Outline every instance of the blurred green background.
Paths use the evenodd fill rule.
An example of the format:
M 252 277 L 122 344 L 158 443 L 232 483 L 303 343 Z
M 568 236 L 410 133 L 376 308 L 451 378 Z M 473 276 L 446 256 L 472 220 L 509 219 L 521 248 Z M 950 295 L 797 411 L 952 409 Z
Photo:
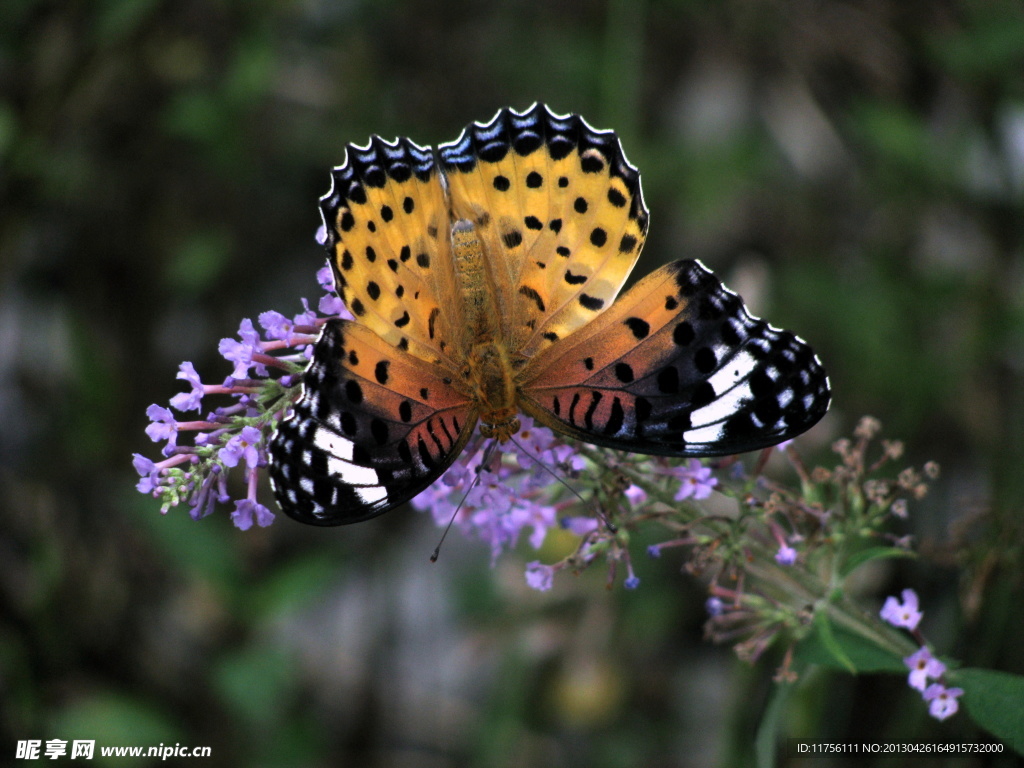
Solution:
M 485 546 L 455 537 L 436 566 L 427 561 L 439 534 L 426 517 L 403 509 L 359 526 L 319 531 L 281 517 L 271 528 L 240 533 L 221 514 L 198 524 L 135 492 L 131 452 L 158 453 L 143 433 L 146 406 L 177 393 L 176 365 L 190 359 L 208 382 L 228 374 L 216 342 L 265 309 L 298 313 L 300 295 L 316 299 L 318 200 L 347 143 L 406 134 L 421 144 L 452 140 L 466 123 L 539 100 L 619 132 L 630 160 L 641 169 L 652 224 L 638 275 L 677 257 L 699 257 L 773 323 L 794 329 L 815 346 L 832 375 L 834 411 L 801 442 L 809 460 L 833 461 L 827 446 L 869 412 L 908 444 L 907 463 L 941 462 L 943 479 L 902 530 L 919 536 L 924 559 L 878 571 L 863 587 L 866 608 L 910 585 L 922 595 L 926 632 L 938 649 L 973 665 L 1024 673 L 1021 548 L 1024 541 L 1024 12 L 1019 1 L 898 0 L 761 2 L 694 0 L 507 2 L 380 0 L 2 0 L 0 15 L 0 763 L 13 758 L 16 739 L 89 737 L 106 744 L 212 745 L 211 766 L 752 766 L 754 736 L 770 694 L 777 656 L 752 667 L 701 639 L 704 594 L 676 556 L 637 560 L 640 590 L 604 589 L 604 572 L 561 577 L 549 594 L 526 588 L 522 563 L 537 556 L 526 545 L 490 570 Z M 938 725 L 901 679 L 813 672 L 789 699 L 789 734 L 837 739 L 978 739 L 965 716 Z

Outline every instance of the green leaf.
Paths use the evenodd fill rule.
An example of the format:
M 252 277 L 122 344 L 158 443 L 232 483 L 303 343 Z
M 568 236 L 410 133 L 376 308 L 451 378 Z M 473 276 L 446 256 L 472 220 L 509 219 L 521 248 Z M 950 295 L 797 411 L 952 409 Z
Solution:
M 855 553 L 847 560 L 842 569 L 841 574 L 844 578 L 865 563 L 876 559 L 905 557 L 910 558 L 916 557 L 915 553 L 902 548 L 892 547 L 871 547 Z
M 271 620 L 277 616 L 297 610 L 312 602 L 320 600 L 326 591 L 333 589 L 339 573 L 339 565 L 336 557 L 330 551 L 317 554 L 305 554 L 282 564 L 264 578 L 260 584 L 253 586 L 249 593 L 254 608 L 259 616 Z
M 142 759 L 102 757 L 99 747 L 108 746 L 173 744 L 184 740 L 180 726 L 172 717 L 143 699 L 110 691 L 98 691 L 91 694 L 76 698 L 53 715 L 49 723 L 52 735 L 71 741 L 75 739 L 92 740 L 96 742 L 95 757 L 97 765 L 133 766 L 148 762 Z
M 853 674 L 857 673 L 858 669 L 837 638 L 826 611 L 817 611 L 814 617 L 814 623 L 816 634 L 825 650 L 830 654 L 833 660 L 839 663 L 840 667 Z
M 213 671 L 212 680 L 222 702 L 238 719 L 265 734 L 271 734 L 280 724 L 280 712 L 290 699 L 294 680 L 294 666 L 290 657 L 278 647 L 267 645 L 260 645 L 242 649 L 221 659 Z
M 1004 742 L 1019 754 L 1024 755 L 1024 676 L 976 668 L 964 668 L 946 673 L 950 683 L 964 689 L 963 702 L 965 710 L 976 723 L 997 738 Z
M 242 567 L 233 537 L 237 531 L 227 520 L 227 516 L 212 516 L 199 521 L 192 520 L 184 504 L 163 515 L 159 513 L 152 499 L 133 494 L 127 503 L 129 510 L 139 510 L 132 518 L 133 523 L 148 533 L 153 545 L 171 562 L 188 574 L 197 576 L 219 587 L 230 587 L 240 582 Z
M 167 280 L 171 287 L 180 294 L 190 295 L 209 288 L 223 272 L 230 257 L 231 241 L 226 231 L 220 229 L 201 232 L 194 232 L 172 252 L 172 259 L 167 266 Z
M 103 45 L 111 45 L 126 40 L 129 36 L 138 31 L 147 20 L 153 16 L 158 0 L 136 0 L 127 3 L 120 0 L 105 0 L 96 4 L 93 22 L 97 40 Z
M 787 683 L 781 683 L 774 686 L 771 696 L 756 734 L 755 745 L 755 751 L 758 768 L 773 768 L 776 763 L 777 746 L 782 728 L 782 721 L 787 711 L 786 704 L 794 685 Z
M 901 657 L 883 648 L 860 635 L 833 625 L 819 612 L 815 619 L 815 631 L 796 646 L 796 658 L 802 662 L 856 673 L 881 672 L 906 673 L 906 668 Z

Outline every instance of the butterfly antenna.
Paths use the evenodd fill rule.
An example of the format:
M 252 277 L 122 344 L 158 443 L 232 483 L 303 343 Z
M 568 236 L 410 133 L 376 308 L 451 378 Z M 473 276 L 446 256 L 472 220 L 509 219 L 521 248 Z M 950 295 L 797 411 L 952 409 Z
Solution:
M 580 493 L 549 467 L 537 458 L 531 455 L 513 436 L 509 438 L 520 450 L 525 455 L 529 458 L 577 497 L 582 503 L 586 504 L 586 501 Z M 616 533 L 618 529 L 608 518 L 599 503 L 597 506 L 597 514 L 610 532 Z
M 456 507 L 435 549 L 430 557 L 432 563 L 437 561 L 439 557 L 441 547 L 445 540 L 458 514 L 470 493 L 480 481 L 480 470 L 488 464 L 496 446 L 496 441 L 494 439 L 486 445 L 480 464 L 476 467 L 475 476 L 473 480 Z

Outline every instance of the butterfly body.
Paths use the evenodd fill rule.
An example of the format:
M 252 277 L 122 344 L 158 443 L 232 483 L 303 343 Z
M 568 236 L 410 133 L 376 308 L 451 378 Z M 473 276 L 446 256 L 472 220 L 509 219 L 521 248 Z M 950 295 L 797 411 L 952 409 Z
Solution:
M 297 404 L 280 424 L 271 444 L 271 479 L 282 510 L 301 521 L 322 525 L 356 522 L 381 513 L 415 496 L 440 476 L 461 452 L 479 421 L 482 433 L 504 443 L 519 430 L 519 413 L 570 437 L 622 450 L 684 457 L 732 454 L 772 445 L 807 430 L 827 411 L 829 399 L 828 377 L 805 342 L 747 314 L 742 302 L 697 261 L 683 260 L 665 265 L 618 295 L 642 248 L 648 222 L 637 171 L 626 161 L 614 132 L 594 130 L 576 115 L 559 116 L 536 104 L 523 113 L 502 109 L 491 122 L 471 124 L 457 140 L 431 151 L 404 139 L 349 147 L 347 162 L 334 171 L 332 188 L 321 204 L 338 289 L 355 320 L 329 320 L 316 344 Z
M 485 435 L 505 442 L 518 431 L 518 389 L 507 339 L 503 338 L 497 299 L 493 289 L 493 279 L 487 274 L 489 261 L 472 222 L 461 220 L 452 225 L 452 250 L 458 276 L 467 328 L 465 344 L 460 356 L 467 361 L 463 372 L 464 386 L 456 386 L 478 409 Z M 477 414 L 471 414 L 472 421 Z

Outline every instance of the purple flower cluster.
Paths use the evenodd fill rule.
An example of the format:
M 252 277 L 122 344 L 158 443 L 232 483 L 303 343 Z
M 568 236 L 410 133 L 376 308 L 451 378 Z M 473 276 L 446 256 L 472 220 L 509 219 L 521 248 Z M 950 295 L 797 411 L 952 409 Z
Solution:
M 190 390 L 171 397 L 169 409 L 155 404 L 146 409 L 150 422 L 145 431 L 152 441 L 164 443 L 160 462 L 135 453 L 133 464 L 141 478 L 136 489 L 161 500 L 163 513 L 183 502 L 188 505 L 194 520 L 210 515 L 216 505 L 232 503 L 228 487 L 229 470 L 242 471 L 245 482 L 245 497 L 235 500 L 231 520 L 243 531 L 255 524 L 264 528 L 274 520 L 275 514 L 258 502 L 256 495 L 260 471 L 267 466 L 266 446 L 277 419 L 298 394 L 297 380 L 310 354 L 312 342 L 327 317 L 319 317 L 302 298 L 304 311 L 290 318 L 273 311 L 262 313 L 258 319 L 263 337 L 248 317 L 241 322 L 237 339 L 223 338 L 217 346 L 221 356 L 233 366 L 232 374 L 220 384 L 204 384 L 191 361 L 182 363 L 177 376 L 188 384 Z M 334 291 L 331 269 L 326 266 L 318 272 L 318 281 L 329 293 L 319 301 L 320 312 L 330 316 L 347 315 Z M 209 412 L 204 420 L 182 420 L 173 412 L 201 411 L 207 395 L 227 395 L 234 400 Z M 194 432 L 193 446 L 179 445 L 180 436 Z
M 672 499 L 677 502 L 703 500 L 709 498 L 719 484 L 719 480 L 713 476 L 711 468 L 704 466 L 699 459 L 689 459 L 685 464 L 673 465 L 664 459 L 658 457 L 653 473 L 667 479 L 672 486 L 677 480 L 679 484 L 673 492 Z M 690 537 L 682 537 L 647 546 L 648 557 L 657 558 L 661 556 L 663 549 L 678 546 L 691 546 L 694 542 Z M 638 508 L 648 500 L 648 491 L 632 483 L 624 492 L 625 497 L 633 508 Z
M 555 524 L 581 538 L 576 553 L 550 566 L 537 561 L 528 563 L 525 575 L 529 587 L 542 591 L 552 588 L 554 575 L 562 569 L 580 570 L 602 555 L 609 564 L 609 585 L 614 582 L 620 562 L 626 569 L 623 587 L 635 590 L 641 583 L 633 568 L 625 540 L 614 527 L 602 523 L 600 507 L 595 501 L 583 501 L 583 514 L 557 516 L 582 499 L 572 485 L 597 485 L 599 476 L 577 448 L 567 444 L 548 428 L 536 425 L 530 417 L 520 416 L 521 430 L 505 445 L 490 444 L 477 433 L 462 456 L 443 477 L 411 502 L 418 509 L 430 512 L 439 526 L 452 525 L 468 536 L 488 543 L 493 564 L 502 552 L 515 546 L 524 532 L 529 531 L 529 543 L 538 550 Z M 698 462 L 688 467 L 666 469 L 663 474 L 683 480 L 698 479 L 688 496 L 706 497 L 717 482 Z M 620 495 L 628 508 L 638 507 L 647 500 L 647 491 L 632 483 Z
M 493 449 L 477 433 L 463 455 L 443 477 L 411 502 L 420 511 L 429 511 L 439 526 L 447 526 L 454 516 L 454 526 L 467 535 L 481 540 L 490 545 L 492 564 L 502 552 L 515 546 L 523 529 L 531 529 L 529 540 L 534 549 L 540 549 L 549 529 L 556 524 L 557 509 L 553 497 L 551 470 L 569 477 L 584 469 L 585 463 L 572 447 L 559 440 L 550 429 L 534 425 L 533 420 L 525 416 L 520 418 L 521 430 L 506 444 Z
M 947 669 L 943 663 L 934 657 L 926 645 L 918 627 L 923 616 L 916 593 L 911 589 L 904 589 L 901 594 L 902 601 L 893 596 L 887 598 L 880 612 L 881 618 L 893 626 L 907 629 L 921 645 L 918 651 L 903 660 L 910 672 L 908 678 L 908 685 L 922 693 L 922 697 L 929 705 L 929 714 L 939 720 L 944 720 L 956 713 L 959 708 L 958 699 L 964 692 L 962 688 L 948 688 L 941 682 Z M 929 680 L 937 681 L 929 684 Z

